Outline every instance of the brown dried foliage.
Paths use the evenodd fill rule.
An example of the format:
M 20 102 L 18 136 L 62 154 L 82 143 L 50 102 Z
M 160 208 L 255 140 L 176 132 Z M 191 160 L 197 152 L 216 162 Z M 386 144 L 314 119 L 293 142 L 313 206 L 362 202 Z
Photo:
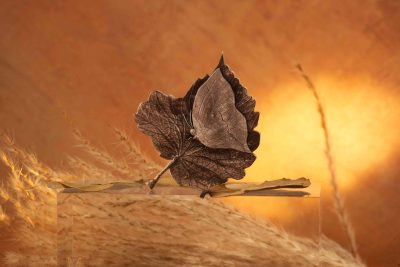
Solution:
M 241 179 L 245 176 L 244 169 L 250 166 L 256 158 L 254 154 L 231 149 L 219 149 L 207 147 L 191 135 L 188 123 L 196 94 L 201 85 L 207 81 L 208 75 L 202 79 L 198 79 L 183 98 L 175 98 L 158 91 L 151 93 L 149 100 L 140 105 L 135 117 L 138 126 L 140 130 L 151 137 L 154 145 L 161 152 L 160 157 L 173 161 L 163 171 L 169 168 L 173 177 L 179 185 L 194 186 L 204 189 L 226 182 L 228 178 Z M 235 97 L 236 108 L 242 113 L 246 120 L 248 133 L 247 143 L 252 152 L 259 146 L 260 134 L 254 130 L 258 123 L 259 113 L 254 111 L 255 105 L 255 100 L 247 94 L 247 90 L 240 83 L 222 59 L 218 65 L 224 77 L 232 87 Z M 158 181 L 159 175 L 154 181 Z

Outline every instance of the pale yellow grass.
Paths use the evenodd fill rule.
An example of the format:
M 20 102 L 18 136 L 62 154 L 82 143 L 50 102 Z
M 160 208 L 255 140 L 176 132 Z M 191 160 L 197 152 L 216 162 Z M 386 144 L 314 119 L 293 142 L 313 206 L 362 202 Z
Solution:
M 76 220 L 76 225 L 68 231 L 80 237 L 80 259 L 68 259 L 67 266 L 85 266 L 88 262 L 95 266 L 266 266 L 316 266 L 317 260 L 318 245 L 310 240 L 298 238 L 288 234 L 265 221 L 257 220 L 226 206 L 220 202 L 210 199 L 163 198 L 151 196 L 141 198 L 132 196 L 128 200 L 104 197 L 104 195 L 88 194 L 81 198 L 77 197 L 73 200 L 85 216 Z M 82 183 L 81 170 L 83 176 L 94 181 L 103 178 L 102 182 L 126 179 L 147 181 L 161 168 L 143 156 L 134 144 L 121 131 L 116 132 L 128 154 L 126 164 L 94 146 L 81 136 L 78 137 L 82 146 L 92 157 L 92 161 L 75 157 L 70 159 L 71 170 L 54 170 L 38 160 L 36 156 L 18 147 L 11 138 L 3 135 L 0 146 L 0 157 L 2 164 L 8 169 L 8 177 L 2 177 L 3 184 L 0 189 L 0 219 L 0 231 L 4 232 L 10 230 L 9 221 L 13 227 L 10 240 L 2 241 L 8 243 L 0 254 L 0 265 L 11 266 L 56 266 L 56 249 L 57 193 L 47 187 L 47 182 L 52 180 Z M 362 266 L 351 255 L 335 243 L 324 238 L 320 254 L 321 266 Z M 70 199 L 65 205 L 73 204 Z

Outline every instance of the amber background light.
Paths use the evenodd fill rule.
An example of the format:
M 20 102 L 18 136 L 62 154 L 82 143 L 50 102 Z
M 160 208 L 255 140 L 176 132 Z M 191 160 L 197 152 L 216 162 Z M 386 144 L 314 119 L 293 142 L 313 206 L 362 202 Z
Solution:
M 370 266 L 392 266 L 399 263 L 400 231 L 399 200 L 400 146 L 399 142 L 400 124 L 400 3 L 396 1 L 370 0 L 366 1 L 158 1 L 71 1 L 65 2 L 43 1 L 9 1 L 0 2 L 0 129 L 12 134 L 19 144 L 37 153 L 38 157 L 54 167 L 64 167 L 64 157 L 78 152 L 72 136 L 71 122 L 98 145 L 114 152 L 116 144 L 110 125 L 125 129 L 141 146 L 144 152 L 164 164 L 148 138 L 137 130 L 132 117 L 139 103 L 147 98 L 150 92 L 157 89 L 178 96 L 182 96 L 197 78 L 211 72 L 224 50 L 226 61 L 257 101 L 257 108 L 261 113 L 258 129 L 262 135 L 257 161 L 247 172 L 246 181 L 259 181 L 284 177 L 294 178 L 304 176 L 323 184 L 323 229 L 327 236 L 347 246 L 333 209 L 321 129 L 314 99 L 293 67 L 300 62 L 315 83 L 326 111 L 340 187 L 345 198 L 347 210 L 354 225 L 361 255 Z M 284 217 L 287 212 L 276 210 L 274 214 Z M 70 121 L 66 120 L 63 112 L 67 113 Z

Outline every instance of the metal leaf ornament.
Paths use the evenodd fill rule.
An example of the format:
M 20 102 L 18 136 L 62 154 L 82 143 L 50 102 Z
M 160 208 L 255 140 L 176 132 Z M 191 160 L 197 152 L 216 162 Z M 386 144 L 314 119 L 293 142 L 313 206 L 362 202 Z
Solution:
M 155 147 L 161 152 L 160 156 L 171 161 L 154 179 L 148 183 L 149 187 L 153 188 L 163 173 L 169 170 L 178 184 L 182 186 L 193 186 L 206 190 L 215 185 L 225 183 L 228 178 L 241 179 L 245 176 L 244 169 L 252 165 L 256 158 L 253 152 L 259 145 L 260 134 L 254 130 L 258 123 L 259 113 L 254 111 L 255 101 L 252 97 L 248 96 L 247 91 L 224 62 L 223 55 L 212 76 L 206 75 L 203 79 L 198 79 L 183 98 L 176 98 L 158 91 L 152 92 L 148 101 L 141 103 L 135 116 L 136 123 L 141 131 L 151 137 Z

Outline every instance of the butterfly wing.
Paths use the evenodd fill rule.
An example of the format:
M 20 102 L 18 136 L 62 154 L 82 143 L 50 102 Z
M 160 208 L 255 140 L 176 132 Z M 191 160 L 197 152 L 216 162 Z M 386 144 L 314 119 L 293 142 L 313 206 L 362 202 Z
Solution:
M 199 89 L 195 97 L 192 110 L 192 114 L 193 126 L 196 132 L 196 136 L 203 145 L 212 148 L 228 148 L 250 153 L 251 152 L 247 144 L 247 137 L 248 133 L 246 120 L 242 113 L 239 112 L 235 105 L 235 97 L 232 89 L 230 85 L 223 76 L 219 68 L 214 71 L 214 72 L 209 78 Z

